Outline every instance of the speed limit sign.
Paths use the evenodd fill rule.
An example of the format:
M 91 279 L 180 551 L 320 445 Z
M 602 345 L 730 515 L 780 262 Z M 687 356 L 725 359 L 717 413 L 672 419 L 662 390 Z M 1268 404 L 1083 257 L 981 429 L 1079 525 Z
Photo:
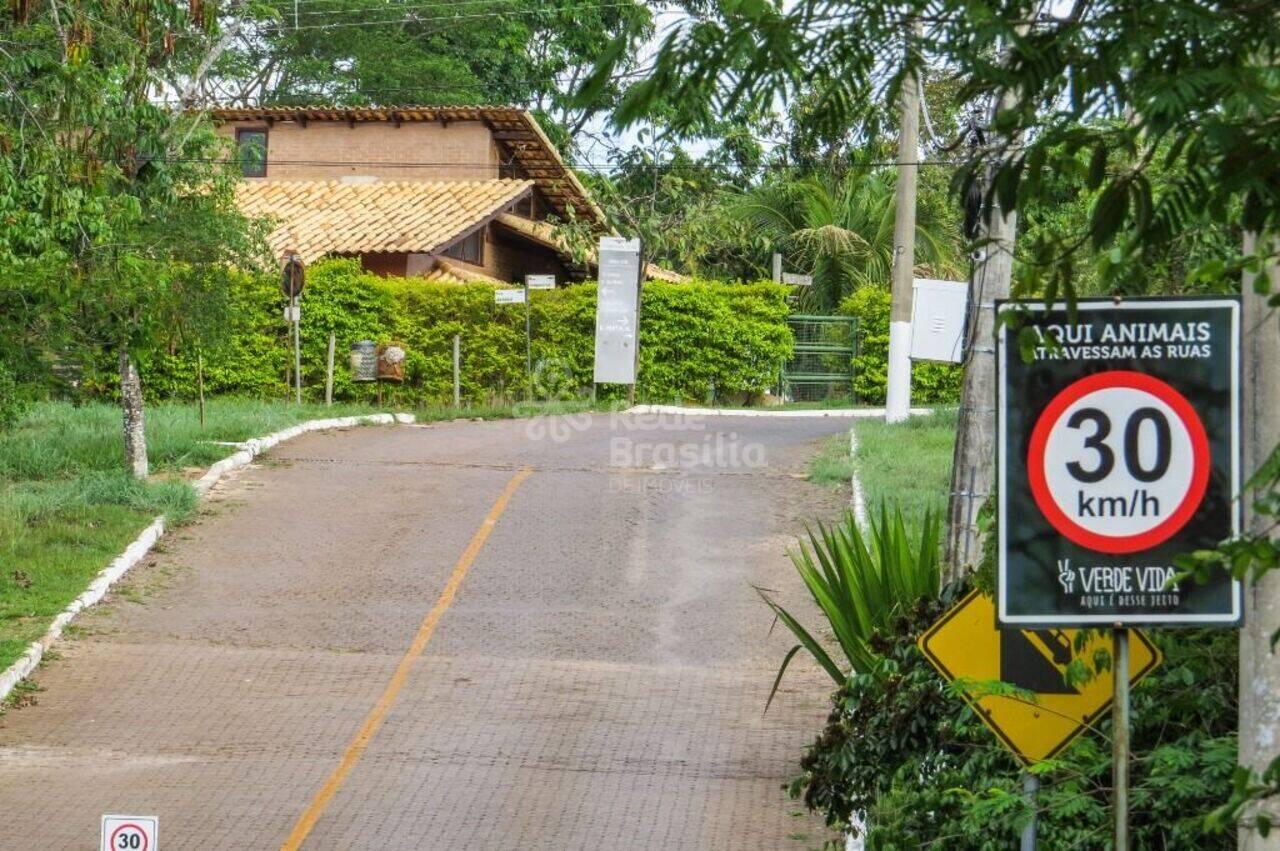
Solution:
M 158 817 L 150 816 L 103 815 L 101 825 L 101 851 L 158 851 Z
M 1225 572 L 1204 584 L 1177 580 L 1176 555 L 1214 546 L 1238 530 L 1238 302 L 1227 298 L 1080 302 L 1075 315 L 1036 303 L 1001 303 L 1001 313 L 1018 313 L 1002 326 L 1000 341 L 999 621 L 1008 625 L 1169 624 L 1235 624 L 1240 618 L 1239 586 Z M 1009 327 L 1024 328 L 1021 345 Z

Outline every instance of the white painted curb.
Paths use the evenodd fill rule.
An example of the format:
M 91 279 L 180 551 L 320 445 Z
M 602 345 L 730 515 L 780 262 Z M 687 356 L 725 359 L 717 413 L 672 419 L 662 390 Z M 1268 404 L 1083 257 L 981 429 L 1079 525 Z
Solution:
M 669 405 L 637 405 L 624 412 L 630 414 L 651 414 L 693 416 L 768 417 L 781 418 L 883 418 L 886 412 L 884 408 L 844 408 L 789 410 L 705 408 Z M 933 408 L 913 408 L 910 412 L 914 415 L 927 415 L 933 412 Z
M 860 480 L 857 473 L 857 464 L 856 457 L 858 446 L 856 431 L 856 427 L 851 427 L 849 432 L 850 440 L 849 450 L 850 454 L 851 498 L 851 507 L 855 521 L 861 528 L 866 526 L 867 518 L 864 494 Z
M 165 531 L 165 518 L 158 515 L 127 548 L 93 579 L 87 589 L 54 618 L 45 634 L 30 645 L 22 656 L 0 675 L 0 701 L 4 700 L 18 684 L 35 670 L 45 653 L 79 612 L 99 602 L 111 587 L 149 552 Z M 241 450 L 213 464 L 194 484 L 198 497 L 203 497 L 223 476 L 250 463 L 257 455 L 282 442 L 308 432 L 370 424 L 414 423 L 415 418 L 413 414 L 398 413 L 311 420 L 263 437 L 245 441 Z

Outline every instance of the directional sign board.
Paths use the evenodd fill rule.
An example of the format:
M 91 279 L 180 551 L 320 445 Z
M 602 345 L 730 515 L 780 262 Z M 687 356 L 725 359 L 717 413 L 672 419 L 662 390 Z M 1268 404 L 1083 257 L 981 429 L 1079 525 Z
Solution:
M 555 289 L 556 283 L 556 279 L 554 274 L 531 274 L 526 276 L 525 280 L 527 288 L 531 290 L 544 290 Z
M 971 685 L 965 697 L 980 718 L 1023 763 L 1031 764 L 1053 757 L 1110 709 L 1115 686 L 1111 674 L 1104 672 L 1077 687 L 1066 683 L 1064 673 L 1069 663 L 1078 658 L 1090 663 L 1097 651 L 1112 647 L 1109 633 L 1099 631 L 1078 650 L 1075 646 L 1079 630 L 1069 629 L 1020 630 L 996 628 L 994 603 L 990 597 L 975 591 L 969 594 L 920 637 L 918 645 L 935 668 L 949 681 L 962 680 Z M 1130 683 L 1137 682 L 1162 662 L 1160 651 L 1139 631 L 1134 630 L 1130 644 Z M 1006 682 L 1033 694 L 1033 698 L 990 694 L 989 683 Z
M 495 290 L 495 304 L 517 304 L 525 302 L 525 290 L 522 288 L 499 288 Z
M 813 282 L 813 275 L 794 273 L 781 273 L 781 280 L 783 284 L 795 286 L 812 286 Z
M 1240 618 L 1241 588 L 1224 570 L 1207 582 L 1177 581 L 1176 556 L 1216 545 L 1239 531 L 1239 302 L 1233 298 L 1081 302 L 1075 315 L 1037 303 L 1002 302 L 1000 313 L 1017 312 L 1014 331 L 1002 324 L 999 351 L 999 622 L 1008 626 L 1237 624 Z
M 639 240 L 629 240 L 603 236 L 600 240 L 598 252 L 598 295 L 593 380 L 597 383 L 633 384 L 635 379 L 638 338 L 638 318 L 641 244 Z
M 100 851 L 158 851 L 158 817 L 149 816 L 103 815 L 101 822 L 101 840 Z

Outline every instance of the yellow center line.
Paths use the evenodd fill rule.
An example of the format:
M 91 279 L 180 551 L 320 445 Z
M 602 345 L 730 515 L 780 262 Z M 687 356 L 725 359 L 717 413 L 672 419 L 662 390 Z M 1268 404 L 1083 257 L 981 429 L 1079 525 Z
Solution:
M 424 619 L 386 687 L 343 754 L 341 761 L 312 799 L 281 847 L 281 851 L 297 851 L 308 836 L 332 799 L 355 766 L 385 719 L 387 713 L 403 686 L 409 672 L 428 644 L 441 618 L 450 606 L 466 575 L 513 495 L 534 470 L 524 467 L 511 479 L 486 516 L 455 565 L 439 598 Z

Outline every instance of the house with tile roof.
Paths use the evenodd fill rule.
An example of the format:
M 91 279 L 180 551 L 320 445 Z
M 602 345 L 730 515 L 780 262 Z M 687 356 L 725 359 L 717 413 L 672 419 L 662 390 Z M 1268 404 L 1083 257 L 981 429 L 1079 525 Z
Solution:
M 551 220 L 583 222 L 600 234 L 611 232 L 604 215 L 529 112 L 512 107 L 431 107 L 355 108 L 284 106 L 216 109 L 210 112 L 219 132 L 236 144 L 245 178 L 236 195 L 244 213 L 271 221 L 269 242 L 278 258 L 295 252 L 308 264 L 325 257 L 357 257 L 365 269 L 382 275 L 418 276 L 437 281 L 519 282 L 528 274 L 555 274 L 558 282 L 580 280 L 594 274 L 594 256 L 575 256 L 557 233 Z M 678 274 L 650 266 L 649 277 L 682 281 Z

